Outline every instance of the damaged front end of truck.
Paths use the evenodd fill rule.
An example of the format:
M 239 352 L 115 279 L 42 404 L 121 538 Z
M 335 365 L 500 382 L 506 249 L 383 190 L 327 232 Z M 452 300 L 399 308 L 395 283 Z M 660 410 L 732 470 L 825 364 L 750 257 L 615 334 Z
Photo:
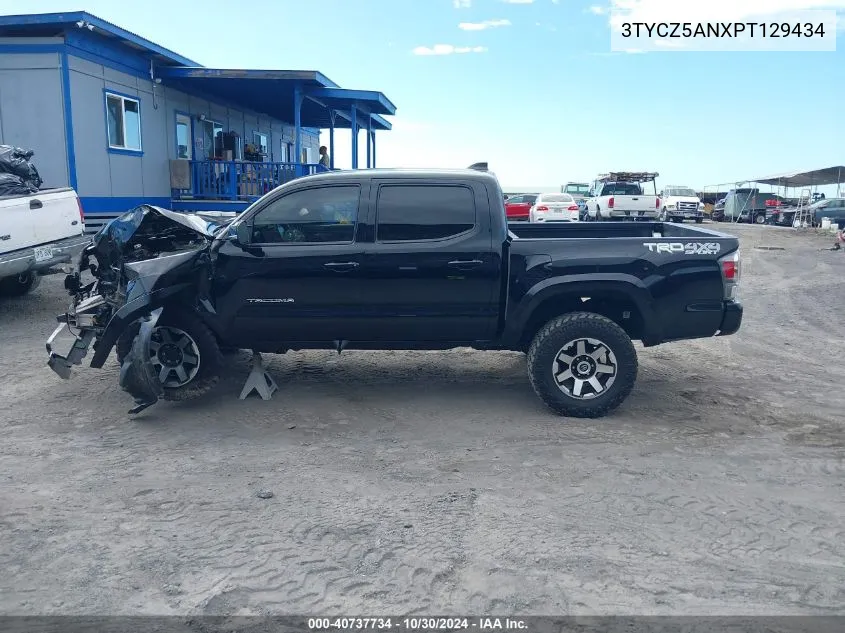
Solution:
M 91 367 L 102 368 L 114 347 L 120 364 L 120 386 L 136 400 L 131 413 L 139 412 L 197 376 L 191 361 L 199 368 L 199 354 L 190 336 L 183 342 L 176 333 L 185 331 L 172 325 L 160 327 L 161 315 L 177 309 L 189 314 L 195 312 L 211 275 L 210 248 L 217 234 L 224 233 L 230 219 L 176 212 L 144 204 L 110 222 L 94 236 L 90 245 L 82 252 L 76 269 L 65 278 L 65 287 L 73 298 L 69 310 L 57 317 L 59 324 L 46 343 L 49 367 L 64 379 L 69 379 L 73 365 L 80 365 L 92 347 Z M 60 342 L 67 339 L 68 332 L 72 340 L 63 355 L 56 350 Z M 84 284 L 82 278 L 90 274 L 94 280 Z

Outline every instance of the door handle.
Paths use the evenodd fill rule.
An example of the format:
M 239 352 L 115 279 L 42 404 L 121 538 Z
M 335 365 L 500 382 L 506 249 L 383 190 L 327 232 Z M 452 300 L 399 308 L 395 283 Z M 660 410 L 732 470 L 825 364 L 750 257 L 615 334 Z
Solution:
M 473 260 L 455 260 L 448 262 L 449 266 L 461 269 L 467 269 L 476 267 L 482 265 L 484 261 L 475 259 Z
M 43 205 L 41 201 L 36 199 L 32 199 L 31 201 L 30 199 L 29 205 L 30 209 L 38 209 L 43 207 Z
M 338 272 L 344 272 L 352 270 L 358 267 L 360 265 L 356 262 L 330 262 L 325 264 L 324 263 L 324 267 Z

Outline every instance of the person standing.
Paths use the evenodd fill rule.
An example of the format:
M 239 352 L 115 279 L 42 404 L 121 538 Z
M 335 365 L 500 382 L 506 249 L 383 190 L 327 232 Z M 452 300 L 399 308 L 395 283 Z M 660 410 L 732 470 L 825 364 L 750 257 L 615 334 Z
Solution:
M 330 157 L 326 146 L 320 146 L 319 151 L 320 156 L 319 163 L 322 166 L 327 169 L 330 169 Z

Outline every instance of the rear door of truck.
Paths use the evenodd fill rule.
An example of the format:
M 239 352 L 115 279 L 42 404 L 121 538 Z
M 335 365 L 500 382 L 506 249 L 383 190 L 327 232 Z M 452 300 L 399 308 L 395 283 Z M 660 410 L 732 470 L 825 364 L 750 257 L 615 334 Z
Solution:
M 374 179 L 371 194 L 370 224 L 374 225 L 374 243 L 365 245 L 361 284 L 372 313 L 369 338 L 380 341 L 411 341 L 466 342 L 492 339 L 497 325 L 499 289 L 502 270 L 501 245 L 493 242 L 487 189 L 480 181 L 431 178 L 394 178 Z

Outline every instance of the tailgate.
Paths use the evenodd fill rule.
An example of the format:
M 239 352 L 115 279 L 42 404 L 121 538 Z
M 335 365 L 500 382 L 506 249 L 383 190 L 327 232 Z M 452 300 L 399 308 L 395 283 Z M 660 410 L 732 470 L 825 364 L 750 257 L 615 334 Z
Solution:
M 70 188 L 60 190 L 44 190 L 29 197 L 30 220 L 34 233 L 34 241 L 32 245 L 45 244 L 82 234 L 85 229 L 81 217 L 79 201 L 76 192 Z
M 613 196 L 614 200 L 614 209 L 619 210 L 644 211 L 656 212 L 659 208 L 657 203 L 658 197 L 653 195 L 644 194 L 642 195 L 617 195 Z

